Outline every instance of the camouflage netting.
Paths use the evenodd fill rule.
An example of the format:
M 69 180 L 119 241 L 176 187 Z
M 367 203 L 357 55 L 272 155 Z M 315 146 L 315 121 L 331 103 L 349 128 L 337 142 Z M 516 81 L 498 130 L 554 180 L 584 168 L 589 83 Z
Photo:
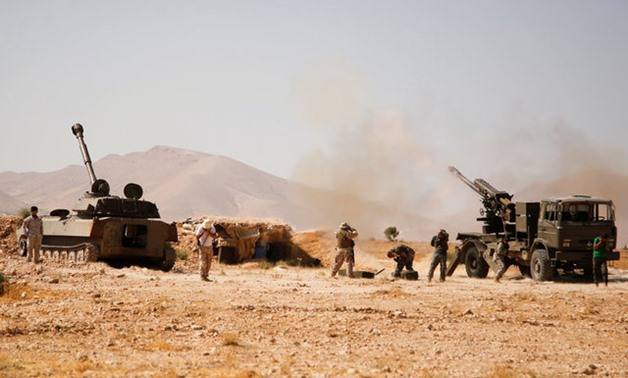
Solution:
M 195 229 L 203 220 L 208 219 L 215 225 L 219 235 L 218 242 L 218 247 L 230 247 L 235 249 L 235 262 L 241 262 L 253 258 L 256 250 L 256 246 L 264 249 L 268 246 L 273 245 L 282 245 L 286 248 L 291 248 L 292 230 L 291 226 L 276 220 L 270 220 L 216 217 L 205 217 L 197 219 L 189 219 L 179 224 L 181 231 L 179 244 L 189 249 L 194 249 L 195 245 L 195 241 L 193 235 Z M 291 254 L 292 250 L 286 253 Z
M 17 228 L 21 227 L 23 220 L 20 216 L 0 216 L 0 253 L 7 254 L 14 254 L 18 253 L 18 246 L 15 232 Z

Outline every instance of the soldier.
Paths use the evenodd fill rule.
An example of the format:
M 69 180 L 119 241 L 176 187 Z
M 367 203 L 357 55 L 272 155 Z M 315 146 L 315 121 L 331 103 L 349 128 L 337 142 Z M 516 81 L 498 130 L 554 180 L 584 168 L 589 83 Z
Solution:
M 392 258 L 396 261 L 397 265 L 395 270 L 392 277 L 400 277 L 402 269 L 405 268 L 410 271 L 414 271 L 412 266 L 415 255 L 415 251 L 411 248 L 405 245 L 401 244 L 392 249 L 388 251 L 387 256 L 388 258 Z
M 209 220 L 204 220 L 197 228 L 195 232 L 195 237 L 196 237 L 199 249 L 199 269 L 201 280 L 209 282 L 208 275 L 213 257 L 213 247 L 212 242 L 217 236 L 216 230 L 214 226 Z
M 499 283 L 506 271 L 512 264 L 512 260 L 508 257 L 509 245 L 509 237 L 510 236 L 506 235 L 502 237 L 502 240 L 498 244 L 497 249 L 493 257 L 494 261 L 497 263 L 498 269 L 494 279 L 495 282 Z
M 335 262 L 331 273 L 331 277 L 334 278 L 345 260 L 347 261 L 347 273 L 348 277 L 353 278 L 353 269 L 355 261 L 354 258 L 354 247 L 355 243 L 353 239 L 358 236 L 358 232 L 346 223 L 342 223 L 335 235 L 337 240 Z
M 24 234 L 27 238 L 27 263 L 32 261 L 36 264 L 39 263 L 39 251 L 40 251 L 43 238 L 43 224 L 42 220 L 38 215 L 38 207 L 33 205 L 30 209 L 31 215 L 24 219 L 23 226 Z
M 438 234 L 432 238 L 431 243 L 432 246 L 435 247 L 435 251 L 432 260 L 427 277 L 429 283 L 433 277 L 433 273 L 437 265 L 440 264 L 440 282 L 444 282 L 446 274 L 446 267 L 448 244 L 448 240 L 449 236 L 445 229 L 441 229 Z
M 593 254 L 593 274 L 595 285 L 598 286 L 600 281 L 604 280 L 605 286 L 608 286 L 608 270 L 606 258 L 606 254 L 608 249 L 608 236 L 606 233 L 594 239 Z

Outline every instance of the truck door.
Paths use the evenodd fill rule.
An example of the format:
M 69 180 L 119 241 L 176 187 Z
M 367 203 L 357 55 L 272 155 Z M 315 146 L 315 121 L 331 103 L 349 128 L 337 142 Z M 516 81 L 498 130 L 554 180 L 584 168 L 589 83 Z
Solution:
M 560 227 L 559 217 L 560 209 L 560 204 L 555 202 L 543 202 L 541 206 L 541 215 L 539 219 L 538 237 L 547 241 L 552 246 L 558 246 L 559 244 L 558 235 L 559 237 L 558 231 Z

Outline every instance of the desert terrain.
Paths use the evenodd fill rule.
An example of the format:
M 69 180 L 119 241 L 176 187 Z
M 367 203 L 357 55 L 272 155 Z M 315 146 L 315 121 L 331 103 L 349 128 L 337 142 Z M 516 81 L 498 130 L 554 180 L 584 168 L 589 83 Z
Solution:
M 390 280 L 394 264 L 384 256 L 393 242 L 357 240 L 357 269 L 386 270 L 373 279 L 329 278 L 332 245 L 331 232 L 296 232 L 293 241 L 312 256 L 321 258 L 324 268 L 304 268 L 253 260 L 239 265 L 212 264 L 209 283 L 198 279 L 195 252 L 181 253 L 173 271 L 166 273 L 133 266 L 116 270 L 102 262 L 83 265 L 53 262 L 31 265 L 18 255 L 10 235 L 3 235 L 0 254 L 0 270 L 10 281 L 0 302 L 0 377 L 473 377 L 529 377 L 628 376 L 628 266 L 625 253 L 611 270 L 609 287 L 599 287 L 571 278 L 539 283 L 523 277 L 512 267 L 499 285 L 488 279 L 468 279 L 462 266 L 444 283 L 427 283 L 425 278 L 431 252 L 426 242 L 408 243 L 418 251 L 414 267 L 420 271 L 419 281 Z M 187 240 L 183 234 L 180 249 Z

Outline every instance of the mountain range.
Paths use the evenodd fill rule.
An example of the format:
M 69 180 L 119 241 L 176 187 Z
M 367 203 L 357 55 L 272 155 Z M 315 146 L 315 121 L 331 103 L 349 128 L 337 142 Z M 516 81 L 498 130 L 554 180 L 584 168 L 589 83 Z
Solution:
M 272 175 L 227 157 L 165 146 L 157 146 L 147 151 L 121 155 L 109 155 L 93 163 L 97 178 L 106 179 L 111 188 L 111 194 L 122 196 L 124 186 L 131 182 L 141 185 L 144 193 L 143 199 L 156 202 L 163 220 L 182 220 L 210 215 L 233 217 L 269 218 L 283 220 L 297 229 L 333 227 L 344 221 L 352 222 L 354 226 L 365 231 L 364 235 L 375 235 L 391 224 L 388 220 L 393 219 L 408 229 L 427 230 L 431 222 L 415 214 L 395 212 L 380 204 L 360 199 L 351 195 L 313 188 Z M 86 167 L 78 165 L 72 165 L 60 170 L 44 173 L 24 173 L 6 172 L 0 173 L 0 213 L 14 214 L 21 208 L 37 204 L 44 214 L 58 208 L 70 209 L 90 187 L 89 178 Z M 417 231 L 407 234 L 415 237 L 423 235 Z
M 272 175 L 227 157 L 172 147 L 157 146 L 147 151 L 118 155 L 109 155 L 93 163 L 96 176 L 107 180 L 111 187 L 111 194 L 122 196 L 124 186 L 131 182 L 142 185 L 145 199 L 156 203 L 164 220 L 177 221 L 209 215 L 235 217 L 278 219 L 290 224 L 297 229 L 332 228 L 347 220 L 366 237 L 382 237 L 382 232 L 387 226 L 396 225 L 406 239 L 427 238 L 441 226 L 451 231 L 479 231 L 480 225 L 475 222 L 477 202 L 473 201 L 464 209 L 445 220 L 427 219 L 411 209 L 400 210 L 349 194 L 314 188 Z M 89 176 L 83 165 L 72 165 L 56 171 L 41 173 L 30 173 L 0 172 L 0 213 L 14 214 L 20 209 L 36 203 L 44 214 L 58 208 L 70 209 L 90 187 Z M 584 171 L 579 173 L 534 184 L 515 195 L 515 201 L 536 201 L 553 195 L 586 194 L 613 199 L 617 208 L 617 221 L 621 242 L 625 243 L 628 224 L 628 202 L 624 190 L 628 185 L 628 176 L 602 171 Z M 469 188 L 460 186 L 461 194 Z

